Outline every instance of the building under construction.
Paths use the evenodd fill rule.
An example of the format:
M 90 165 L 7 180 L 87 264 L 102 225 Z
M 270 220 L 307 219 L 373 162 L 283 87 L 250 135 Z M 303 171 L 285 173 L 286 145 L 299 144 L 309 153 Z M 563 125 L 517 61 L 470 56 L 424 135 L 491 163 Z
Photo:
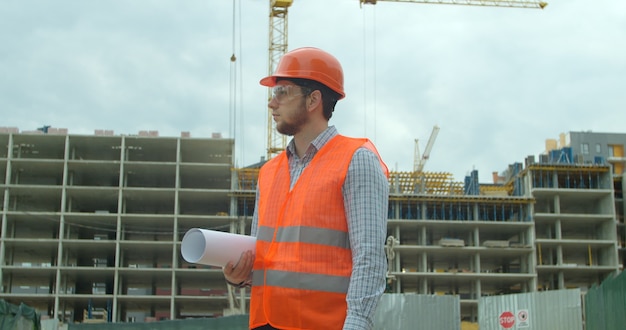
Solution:
M 190 264 L 181 259 L 180 243 L 187 230 L 195 227 L 249 234 L 259 164 L 244 168 L 233 168 L 234 140 L 222 138 L 217 134 L 210 138 L 191 138 L 186 132 L 179 137 L 159 137 L 157 132 L 140 132 L 136 135 L 116 135 L 109 131 L 96 131 L 94 135 L 72 135 L 62 129 L 48 128 L 44 131 L 20 132 L 14 128 L 0 129 L 1 216 L 0 257 L 1 299 L 34 307 L 45 317 L 57 318 L 65 322 L 141 322 L 246 313 L 250 291 L 227 287 L 220 268 Z M 623 188 L 625 134 L 571 132 L 546 143 L 546 154 L 525 157 L 494 176 L 494 183 L 479 183 L 475 170 L 461 182 L 454 181 L 451 174 L 415 171 L 390 173 L 387 255 L 389 263 L 388 292 L 448 295 L 458 295 L 461 300 L 462 319 L 476 321 L 478 314 L 478 299 L 483 296 L 572 288 L 586 289 L 619 272 L 625 263 L 624 246 L 625 242 Z

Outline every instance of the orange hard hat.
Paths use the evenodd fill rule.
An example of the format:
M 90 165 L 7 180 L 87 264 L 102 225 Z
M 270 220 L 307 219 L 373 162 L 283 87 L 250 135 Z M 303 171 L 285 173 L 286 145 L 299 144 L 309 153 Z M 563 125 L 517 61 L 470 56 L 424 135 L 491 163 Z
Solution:
M 282 56 L 273 75 L 264 78 L 260 80 L 260 85 L 271 87 L 275 86 L 277 78 L 296 78 L 314 80 L 326 86 L 340 95 L 339 99 L 345 98 L 345 94 L 343 84 L 343 70 L 338 60 L 330 54 L 320 49 L 311 47 L 303 47 L 288 52 Z

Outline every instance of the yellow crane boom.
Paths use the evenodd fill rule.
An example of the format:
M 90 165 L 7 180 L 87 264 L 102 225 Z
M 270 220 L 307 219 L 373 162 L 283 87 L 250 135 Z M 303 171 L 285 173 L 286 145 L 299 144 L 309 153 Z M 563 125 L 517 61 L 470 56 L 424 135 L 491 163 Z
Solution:
M 360 4 L 375 4 L 379 1 L 388 2 L 422 3 L 425 4 L 444 4 L 459 5 L 480 6 L 503 7 L 531 8 L 542 9 L 547 6 L 547 2 L 526 0 L 360 0 Z

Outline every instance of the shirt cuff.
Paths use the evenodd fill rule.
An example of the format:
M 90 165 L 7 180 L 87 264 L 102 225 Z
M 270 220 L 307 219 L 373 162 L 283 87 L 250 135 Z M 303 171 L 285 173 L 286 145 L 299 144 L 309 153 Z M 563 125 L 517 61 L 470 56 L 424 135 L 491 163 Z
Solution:
M 235 287 L 240 288 L 244 288 L 252 286 L 250 285 L 252 284 L 248 281 L 243 281 L 239 283 L 234 283 L 227 280 L 225 280 L 227 284 L 228 284 Z
M 344 323 L 343 330 L 369 330 L 373 329 L 373 325 L 371 321 L 370 321 L 365 318 L 356 316 L 357 315 L 348 315 Z

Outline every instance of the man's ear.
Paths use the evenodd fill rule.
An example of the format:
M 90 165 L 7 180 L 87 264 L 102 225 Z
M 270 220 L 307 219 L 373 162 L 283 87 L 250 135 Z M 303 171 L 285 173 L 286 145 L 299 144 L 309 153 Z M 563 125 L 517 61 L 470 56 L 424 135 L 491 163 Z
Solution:
M 307 110 L 312 110 L 318 107 L 322 107 L 322 95 L 320 91 L 318 90 L 314 90 L 309 96 L 306 101 L 307 103 Z

